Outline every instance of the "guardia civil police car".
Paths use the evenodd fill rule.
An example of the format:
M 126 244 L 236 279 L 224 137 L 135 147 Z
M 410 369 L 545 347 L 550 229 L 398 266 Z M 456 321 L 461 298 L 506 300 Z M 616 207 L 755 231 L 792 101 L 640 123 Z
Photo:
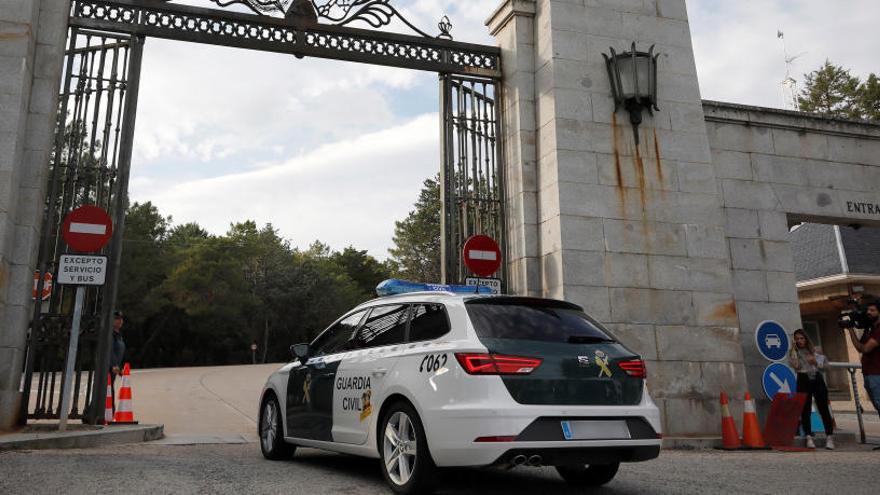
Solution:
M 573 303 L 546 299 L 475 294 L 474 287 L 421 285 L 433 291 L 406 292 L 420 285 L 386 280 L 376 291 L 383 293 L 402 292 L 362 304 L 341 317 L 311 343 L 291 346 L 296 359 L 270 376 L 261 395 L 259 430 L 263 455 L 271 460 L 290 457 L 298 445 L 381 459 L 382 473 L 393 490 L 401 494 L 430 492 L 437 468 L 451 466 L 553 466 L 568 483 L 585 486 L 605 484 L 614 477 L 621 462 L 645 461 L 659 456 L 661 441 L 660 415 L 645 386 L 645 363 Z

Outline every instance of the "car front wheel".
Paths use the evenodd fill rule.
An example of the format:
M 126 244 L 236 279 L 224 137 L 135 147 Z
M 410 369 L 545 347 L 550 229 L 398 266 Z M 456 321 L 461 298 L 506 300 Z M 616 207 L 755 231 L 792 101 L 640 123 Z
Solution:
M 384 416 L 379 434 L 379 451 L 382 457 L 382 474 L 394 492 L 401 494 L 430 493 L 433 489 L 436 468 L 430 455 L 423 426 L 414 408 L 407 403 L 401 402 L 392 406 Z
M 619 468 L 619 463 L 599 465 L 569 466 L 557 466 L 556 469 L 562 478 L 570 485 L 578 487 L 594 487 L 603 485 L 611 481 L 615 476 Z
M 261 450 L 265 458 L 272 460 L 279 460 L 292 457 L 295 451 L 295 446 L 284 441 L 283 430 L 279 404 L 277 400 L 274 396 L 270 396 L 265 400 L 260 413 L 259 430 Z

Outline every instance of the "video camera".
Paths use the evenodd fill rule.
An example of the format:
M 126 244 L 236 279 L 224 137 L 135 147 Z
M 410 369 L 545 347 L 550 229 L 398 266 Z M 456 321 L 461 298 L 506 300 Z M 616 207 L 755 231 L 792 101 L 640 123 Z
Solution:
M 852 309 L 845 310 L 840 313 L 838 320 L 838 324 L 841 329 L 859 328 L 860 329 L 869 329 L 872 327 L 871 322 L 866 312 L 866 307 L 860 304 L 858 300 L 854 299 L 850 299 L 846 302 Z

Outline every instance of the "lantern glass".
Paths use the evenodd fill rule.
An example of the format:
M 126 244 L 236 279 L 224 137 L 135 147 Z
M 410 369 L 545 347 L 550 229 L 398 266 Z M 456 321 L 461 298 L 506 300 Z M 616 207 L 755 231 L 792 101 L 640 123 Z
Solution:
M 646 55 L 639 54 L 634 57 L 630 54 L 625 54 L 617 58 L 617 64 L 620 76 L 620 86 L 621 92 L 620 97 L 622 100 L 652 98 L 653 88 L 652 59 Z

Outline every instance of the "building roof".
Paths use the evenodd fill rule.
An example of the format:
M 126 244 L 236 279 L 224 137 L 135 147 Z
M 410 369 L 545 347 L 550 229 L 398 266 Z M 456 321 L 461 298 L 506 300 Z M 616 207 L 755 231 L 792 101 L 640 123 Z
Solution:
M 863 227 L 857 230 L 850 227 L 806 223 L 792 231 L 790 236 L 796 274 L 798 282 L 845 274 L 880 275 L 880 229 Z M 840 247 L 838 244 L 836 228 L 840 230 Z M 841 246 L 846 258 L 841 259 Z
M 791 245 L 793 253 L 796 276 L 798 281 L 810 280 L 843 273 L 843 269 L 840 257 L 833 225 L 806 223 L 791 232 Z
M 880 275 L 880 229 L 876 228 L 861 228 L 857 230 L 847 227 L 841 227 L 840 230 L 850 274 L 865 274 Z

